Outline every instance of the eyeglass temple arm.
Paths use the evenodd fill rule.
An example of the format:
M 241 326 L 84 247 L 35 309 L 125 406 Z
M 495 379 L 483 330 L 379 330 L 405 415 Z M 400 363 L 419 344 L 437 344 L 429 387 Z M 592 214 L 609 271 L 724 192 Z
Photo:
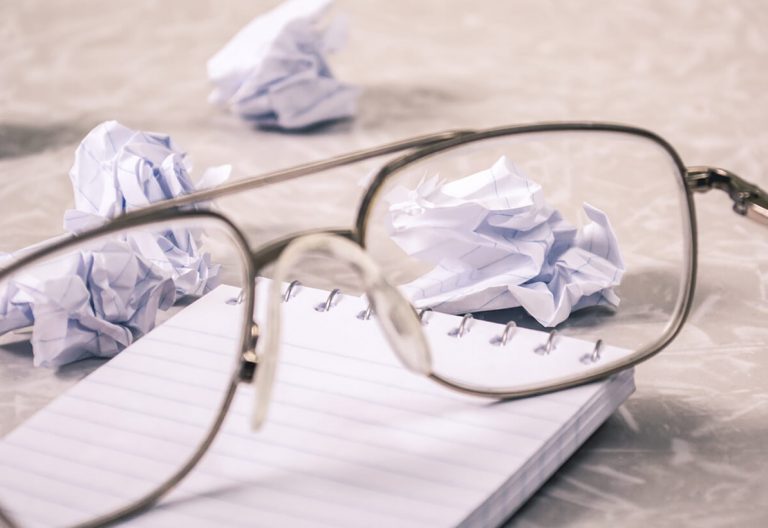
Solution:
M 421 148 L 451 140 L 462 136 L 475 134 L 470 130 L 450 130 L 442 132 L 414 137 L 371 148 L 356 151 L 335 157 L 249 177 L 186 195 L 179 196 L 170 200 L 158 202 L 142 208 L 141 212 L 145 214 L 153 211 L 166 209 L 170 206 L 182 206 L 197 202 L 210 200 L 234 193 L 292 180 L 301 177 L 371 159 L 408 150 Z
M 736 213 L 745 216 L 765 225 L 768 225 L 768 193 L 757 186 L 748 182 L 731 172 L 721 168 L 702 166 L 686 167 L 686 180 L 689 190 L 696 192 L 706 192 L 712 189 L 717 189 L 727 192 L 733 201 L 733 209 Z

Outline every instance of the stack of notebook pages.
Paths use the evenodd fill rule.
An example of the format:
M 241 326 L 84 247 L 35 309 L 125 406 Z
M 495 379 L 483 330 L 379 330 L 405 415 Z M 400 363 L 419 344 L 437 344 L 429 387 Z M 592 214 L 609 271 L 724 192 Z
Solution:
M 501 403 L 459 394 L 405 370 L 389 349 L 374 320 L 356 317 L 366 308 L 363 299 L 344 295 L 328 313 L 314 310 L 329 293 L 305 287 L 286 304 L 281 358 L 267 422 L 261 431 L 251 432 L 248 422 L 254 399 L 252 386 L 241 385 L 220 434 L 197 468 L 154 508 L 125 522 L 132 526 L 474 526 L 498 526 L 519 508 L 634 390 L 631 370 L 598 382 L 537 397 Z M 224 285 L 189 306 L 104 365 L 0 440 L 0 505 L 22 526 L 65 526 L 81 522 L 136 498 L 152 479 L 166 478 L 197 444 L 209 425 L 234 364 L 240 322 L 235 289 Z M 471 332 L 459 339 L 448 334 L 460 323 L 460 317 L 434 313 L 425 329 L 433 350 L 454 346 L 456 354 L 471 355 L 487 348 L 504 326 L 475 320 Z M 558 344 L 557 354 L 578 356 L 593 345 L 564 337 Z M 519 328 L 515 339 L 546 340 L 547 334 Z M 532 365 L 542 357 L 529 352 L 521 356 Z M 509 345 L 493 353 L 521 353 Z

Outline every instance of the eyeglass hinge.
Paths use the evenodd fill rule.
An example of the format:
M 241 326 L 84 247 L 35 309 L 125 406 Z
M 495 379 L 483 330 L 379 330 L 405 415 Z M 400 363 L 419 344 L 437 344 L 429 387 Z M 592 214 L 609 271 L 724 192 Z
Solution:
M 768 224 L 768 194 L 759 187 L 748 182 L 727 170 L 719 168 L 702 166 L 686 168 L 686 183 L 689 189 L 694 192 L 706 192 L 712 189 L 717 189 L 728 193 L 733 202 L 733 209 L 736 213 L 749 217 L 762 223 Z
M 241 381 L 249 383 L 253 381 L 256 371 L 258 363 L 258 358 L 255 352 L 259 334 L 259 328 L 258 324 L 254 323 L 251 326 L 251 341 L 247 351 L 242 354 L 240 365 L 239 379 Z

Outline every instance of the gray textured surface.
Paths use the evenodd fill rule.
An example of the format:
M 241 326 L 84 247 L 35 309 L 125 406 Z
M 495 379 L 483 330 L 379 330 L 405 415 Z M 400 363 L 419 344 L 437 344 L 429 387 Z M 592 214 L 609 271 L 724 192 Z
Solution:
M 3 2 L 0 10 L 0 251 L 16 248 L 60 232 L 61 214 L 72 202 L 67 175 L 78 140 L 97 122 L 115 118 L 134 128 L 167 132 L 190 152 L 198 168 L 230 161 L 240 176 L 425 132 L 458 127 L 481 127 L 538 120 L 595 119 L 633 123 L 657 131 L 673 143 L 688 163 L 722 165 L 768 188 L 768 35 L 768 6 L 762 1 L 535 2 L 531 0 L 482 2 L 342 2 L 352 26 L 351 44 L 333 60 L 338 75 L 365 88 L 358 119 L 304 135 L 258 132 L 206 104 L 205 60 L 265 4 L 137 1 L 121 5 L 98 2 Z M 644 525 L 765 526 L 768 515 L 768 230 L 730 214 L 728 200 L 716 195 L 697 197 L 701 250 L 699 285 L 689 323 L 672 347 L 637 369 L 637 392 L 512 520 L 511 526 L 639 526 Z M 327 176 L 254 194 L 235 204 L 255 234 L 272 235 L 304 226 L 345 224 L 352 217 L 349 205 L 360 190 L 347 179 Z M 29 352 L 22 347 L 0 351 L 0 434 L 81 377 L 92 365 L 84 364 L 58 372 L 31 369 Z

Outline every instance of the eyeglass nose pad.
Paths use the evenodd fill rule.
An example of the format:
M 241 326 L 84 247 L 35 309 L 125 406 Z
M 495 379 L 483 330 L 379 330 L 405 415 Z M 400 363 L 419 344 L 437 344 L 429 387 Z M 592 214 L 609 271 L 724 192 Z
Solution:
M 362 280 L 366 294 L 386 338 L 399 359 L 407 369 L 428 376 L 432 371 L 431 353 L 416 312 L 398 290 L 386 281 L 377 265 L 358 245 L 345 238 L 329 234 L 313 234 L 300 237 L 291 242 L 276 261 L 268 297 L 264 323 L 261 334 L 256 346 L 257 365 L 255 381 L 255 400 L 251 421 L 252 429 L 258 429 L 265 420 L 275 378 L 281 338 L 281 312 L 282 288 L 294 266 L 303 260 L 307 253 L 321 254 L 339 261 L 347 262 L 358 274 Z

